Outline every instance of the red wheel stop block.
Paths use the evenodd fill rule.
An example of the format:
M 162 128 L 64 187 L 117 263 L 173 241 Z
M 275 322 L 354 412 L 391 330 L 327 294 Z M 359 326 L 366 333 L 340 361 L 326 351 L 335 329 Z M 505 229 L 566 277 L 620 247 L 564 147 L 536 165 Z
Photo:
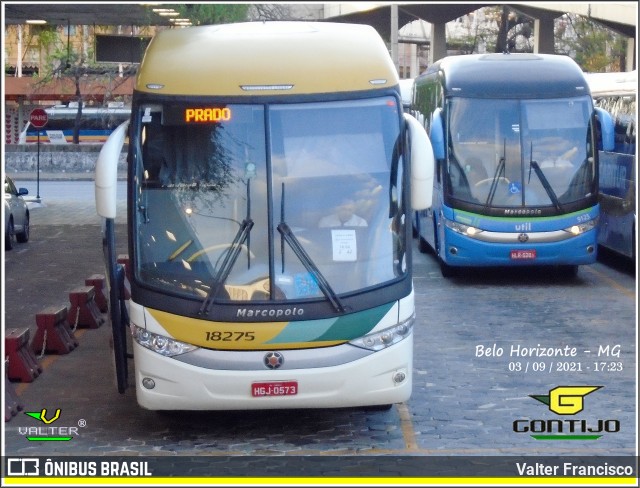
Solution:
M 78 346 L 78 342 L 70 325 L 67 319 L 68 315 L 66 306 L 57 307 L 53 306 L 45 309 L 36 315 L 37 332 L 32 344 L 32 349 L 35 353 L 39 354 L 43 352 L 47 353 L 64 354 L 69 353 Z
M 5 422 L 11 420 L 11 418 L 24 409 L 24 405 L 17 394 L 15 389 L 12 384 L 9 380 L 8 373 L 8 358 L 5 362 L 5 374 L 6 378 L 5 385 Z
M 5 330 L 5 355 L 8 359 L 7 376 L 11 381 L 32 382 L 42 372 L 42 368 L 39 363 L 35 355 L 29 346 L 29 340 L 30 332 L 29 328 L 11 328 Z
M 68 316 L 69 323 L 80 328 L 97 328 L 104 324 L 106 320 L 102 316 L 95 299 L 95 287 L 91 286 L 77 287 L 69 293 L 70 304 Z
M 94 274 L 85 280 L 85 285 L 89 286 L 93 286 L 95 289 L 95 301 L 97 306 L 101 313 L 105 313 L 108 312 L 108 304 L 106 292 L 106 279 L 104 275 L 100 274 Z

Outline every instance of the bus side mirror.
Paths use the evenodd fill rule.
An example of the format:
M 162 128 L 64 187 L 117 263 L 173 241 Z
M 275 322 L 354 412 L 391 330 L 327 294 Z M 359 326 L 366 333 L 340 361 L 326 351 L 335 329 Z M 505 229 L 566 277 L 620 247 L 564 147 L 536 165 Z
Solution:
M 613 151 L 615 146 L 615 125 L 612 116 L 605 110 L 599 107 L 595 107 L 596 116 L 596 120 L 601 130 L 597 131 L 598 137 L 597 145 L 599 149 L 606 151 Z
M 119 159 L 124 143 L 129 121 L 125 121 L 115 129 L 104 144 L 100 152 L 96 163 L 95 176 L 95 197 L 97 214 L 102 217 L 110 219 L 115 219 L 116 215 L 116 208 L 117 168 Z
M 444 133 L 441 113 L 442 109 L 437 107 L 434 111 L 431 117 L 430 134 L 429 134 L 435 158 L 438 159 L 445 159 L 444 148 Z
M 410 146 L 411 166 L 411 205 L 413 210 L 424 210 L 431 207 L 432 203 L 434 168 L 434 155 L 431 143 L 425 129 L 413 116 L 405 113 L 406 129 L 408 132 L 408 138 Z

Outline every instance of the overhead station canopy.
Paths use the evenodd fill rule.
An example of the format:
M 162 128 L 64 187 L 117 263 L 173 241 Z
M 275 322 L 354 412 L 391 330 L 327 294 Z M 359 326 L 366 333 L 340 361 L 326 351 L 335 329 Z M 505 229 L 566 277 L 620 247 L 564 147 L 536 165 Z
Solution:
M 109 3 L 95 2 L 67 2 L 63 3 L 43 2 L 25 2 L 19 3 L 3 2 L 4 16 L 5 25 L 25 24 L 29 21 L 34 21 L 42 20 L 51 25 L 173 25 L 169 17 L 163 16 L 153 11 L 156 6 L 151 5 L 120 2 Z
M 24 24 L 29 20 L 43 20 L 50 24 L 61 25 L 172 25 L 171 19 L 152 10 L 160 5 L 128 3 L 68 2 L 63 3 L 41 2 L 23 2 L 19 3 L 3 2 L 5 25 Z M 528 15 L 550 15 L 559 16 L 567 12 L 571 12 L 587 16 L 629 37 L 634 37 L 637 24 L 637 7 L 633 13 L 635 2 L 602 3 L 572 2 L 521 2 L 523 3 L 503 4 Z M 483 7 L 502 5 L 495 3 L 440 3 L 398 3 L 398 25 L 402 26 L 419 19 L 436 24 L 446 23 Z M 383 38 L 389 38 L 391 4 L 384 4 L 370 9 L 332 17 L 326 20 L 369 24 L 375 27 Z
M 635 37 L 637 21 L 637 7 L 634 12 L 634 2 L 623 2 L 607 4 L 572 3 L 564 2 L 527 2 L 508 4 L 484 3 L 424 3 L 402 3 L 396 4 L 398 8 L 398 26 L 401 27 L 415 20 L 421 20 L 434 24 L 444 24 L 484 7 L 504 5 L 533 18 L 550 17 L 559 17 L 566 13 L 574 13 L 586 16 L 628 37 Z M 383 38 L 390 38 L 391 14 L 391 5 L 387 4 L 369 9 L 331 17 L 325 20 L 344 22 L 363 23 L 371 25 L 376 28 Z

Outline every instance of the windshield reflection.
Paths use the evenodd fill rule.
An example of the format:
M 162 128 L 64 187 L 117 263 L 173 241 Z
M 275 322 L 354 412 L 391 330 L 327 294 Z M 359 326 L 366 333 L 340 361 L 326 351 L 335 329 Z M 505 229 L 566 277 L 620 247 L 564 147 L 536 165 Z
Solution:
M 212 304 L 233 301 L 257 301 L 322 299 L 330 301 L 338 311 L 342 310 L 339 296 L 381 284 L 405 274 L 404 233 L 397 223 L 405 220 L 395 198 L 402 193 L 402 158 L 398 151 L 399 130 L 396 99 L 386 97 L 359 101 L 291 104 L 266 107 L 262 105 L 226 105 L 229 120 L 190 126 L 172 115 L 182 107 L 154 105 L 140 107 L 141 138 L 136 143 L 135 258 L 137 278 L 148 287 L 202 299 L 201 313 L 207 313 Z
M 449 157 L 446 168 L 448 177 L 447 184 L 449 195 L 459 200 L 489 207 L 553 206 L 561 212 L 563 204 L 590 197 L 594 191 L 595 175 L 593 148 L 590 143 L 590 121 L 591 107 L 588 96 L 574 99 L 516 100 L 452 99 L 449 104 Z

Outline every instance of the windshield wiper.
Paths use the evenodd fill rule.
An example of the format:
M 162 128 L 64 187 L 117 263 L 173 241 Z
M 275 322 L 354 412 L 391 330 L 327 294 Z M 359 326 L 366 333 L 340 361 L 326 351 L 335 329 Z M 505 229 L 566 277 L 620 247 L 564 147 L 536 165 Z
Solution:
M 558 198 L 549 182 L 544 174 L 537 161 L 533 160 L 532 156 L 533 152 L 531 142 L 530 158 L 530 162 L 528 183 L 530 182 L 531 176 L 531 169 L 533 168 L 547 194 L 558 211 L 562 212 L 563 210 Z
M 337 295 L 319 269 L 297 239 L 289 226 L 285 221 L 284 210 L 285 206 L 284 183 L 282 185 L 281 210 L 281 221 L 276 229 L 280 232 L 283 241 L 287 243 L 307 270 L 313 277 L 323 293 L 339 313 L 344 313 L 345 309 Z M 282 244 L 281 252 L 284 266 L 284 247 Z
M 247 214 L 226 252 L 225 257 L 214 278 L 214 283 L 202 304 L 198 314 L 203 315 L 207 315 L 221 287 L 226 281 L 242 249 L 243 244 L 247 241 L 248 266 L 250 269 L 250 233 L 254 223 L 251 217 L 250 184 L 250 179 L 247 182 Z
M 494 198 L 498 185 L 499 179 L 501 175 L 505 173 L 506 161 L 506 138 L 503 143 L 503 154 L 499 161 L 498 165 L 494 174 L 490 189 L 485 204 L 485 209 L 490 206 Z

